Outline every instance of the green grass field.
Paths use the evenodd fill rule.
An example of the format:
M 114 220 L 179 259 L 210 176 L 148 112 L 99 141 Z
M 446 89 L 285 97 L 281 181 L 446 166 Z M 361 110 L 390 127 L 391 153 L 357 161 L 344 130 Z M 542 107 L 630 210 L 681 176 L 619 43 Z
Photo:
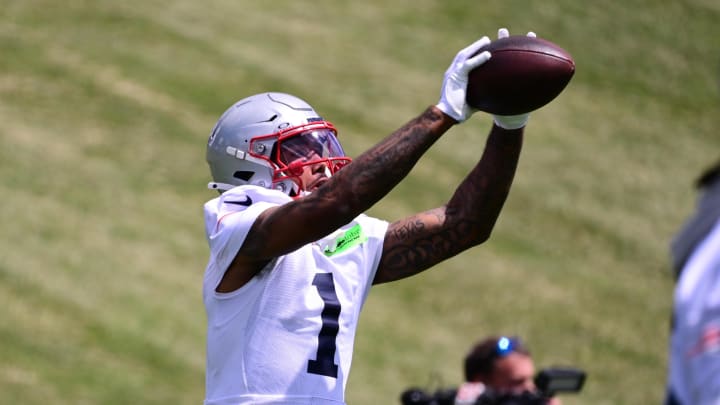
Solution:
M 260 91 L 285 91 L 306 99 L 338 126 L 346 150 L 354 157 L 438 99 L 443 72 L 459 49 L 504 25 L 517 34 L 532 30 L 566 48 L 576 59 L 577 73 L 562 96 L 531 116 L 516 182 L 490 242 L 411 279 L 378 287 L 372 291 L 361 322 L 347 395 L 350 405 L 399 404 L 399 392 L 414 384 L 431 389 L 461 382 L 461 361 L 469 345 L 486 333 L 521 334 L 533 350 L 538 366 L 572 365 L 586 369 L 590 377 L 581 395 L 564 397 L 564 404 L 659 404 L 664 388 L 668 323 L 672 290 L 667 248 L 670 238 L 693 207 L 692 179 L 719 154 L 720 3 L 712 0 L 575 2 L 476 1 L 462 0 L 269 2 L 216 0 L 210 1 L 5 0 L 0 8 L 0 270 L 0 404 L 199 404 L 204 396 L 204 316 L 200 288 L 207 255 L 201 205 L 214 194 L 204 188 L 210 177 L 204 159 L 206 137 L 218 116 L 235 100 Z M 443 203 L 480 154 L 491 122 L 487 115 L 480 114 L 447 134 L 394 192 L 370 213 L 389 220 Z

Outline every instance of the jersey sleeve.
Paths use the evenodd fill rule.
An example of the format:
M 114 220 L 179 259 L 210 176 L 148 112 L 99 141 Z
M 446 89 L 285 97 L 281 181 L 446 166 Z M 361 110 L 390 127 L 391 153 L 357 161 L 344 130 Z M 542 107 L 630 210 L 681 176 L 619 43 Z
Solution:
M 280 205 L 288 202 L 292 199 L 281 192 L 254 186 L 240 186 L 226 192 L 219 197 L 210 201 L 205 204 L 205 215 L 206 235 L 210 251 L 210 259 L 214 266 L 214 278 L 218 283 L 236 255 L 246 238 L 250 229 L 259 215 L 268 208 Z

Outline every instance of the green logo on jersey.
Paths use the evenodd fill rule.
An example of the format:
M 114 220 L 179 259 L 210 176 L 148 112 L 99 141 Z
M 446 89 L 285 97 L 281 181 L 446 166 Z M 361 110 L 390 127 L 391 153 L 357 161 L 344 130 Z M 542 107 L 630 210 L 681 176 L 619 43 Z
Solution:
M 331 256 L 342 252 L 353 246 L 357 245 L 366 241 L 368 237 L 363 234 L 361 226 L 357 224 L 338 237 L 325 249 L 324 254 L 327 256 Z

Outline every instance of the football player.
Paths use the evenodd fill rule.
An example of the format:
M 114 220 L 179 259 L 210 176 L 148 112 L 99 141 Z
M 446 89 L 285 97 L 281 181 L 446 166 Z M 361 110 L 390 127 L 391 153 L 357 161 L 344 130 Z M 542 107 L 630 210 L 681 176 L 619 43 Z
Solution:
M 459 52 L 445 74 L 439 102 L 431 106 L 351 162 L 339 142 L 337 128 L 301 99 L 285 93 L 261 93 L 239 100 L 220 117 L 207 143 L 207 159 L 213 179 L 209 187 L 222 193 L 204 205 L 206 233 L 211 253 L 204 277 L 203 295 L 207 316 L 206 404 L 343 404 L 358 319 L 371 285 L 390 282 L 417 274 L 488 239 L 509 192 L 519 158 L 527 115 L 496 116 L 480 159 L 444 205 L 391 222 L 367 216 L 363 213 L 390 192 L 410 171 L 427 150 L 452 127 L 468 119 L 475 111 L 464 101 L 469 72 L 492 57 L 488 52 L 473 54 L 491 41 L 484 37 Z

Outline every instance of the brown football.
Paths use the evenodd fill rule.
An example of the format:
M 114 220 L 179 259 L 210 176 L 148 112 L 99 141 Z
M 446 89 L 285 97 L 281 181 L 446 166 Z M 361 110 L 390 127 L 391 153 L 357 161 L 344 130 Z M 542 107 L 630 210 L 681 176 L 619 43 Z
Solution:
M 498 115 L 513 115 L 525 113 L 535 110 L 547 104 L 560 94 L 573 76 L 575 71 L 575 62 L 569 53 L 557 45 L 545 39 L 517 35 L 495 40 L 488 45 L 480 49 L 478 53 L 486 50 L 490 51 L 492 56 L 487 62 L 471 71 L 469 75 L 466 99 L 469 105 L 479 110 Z

